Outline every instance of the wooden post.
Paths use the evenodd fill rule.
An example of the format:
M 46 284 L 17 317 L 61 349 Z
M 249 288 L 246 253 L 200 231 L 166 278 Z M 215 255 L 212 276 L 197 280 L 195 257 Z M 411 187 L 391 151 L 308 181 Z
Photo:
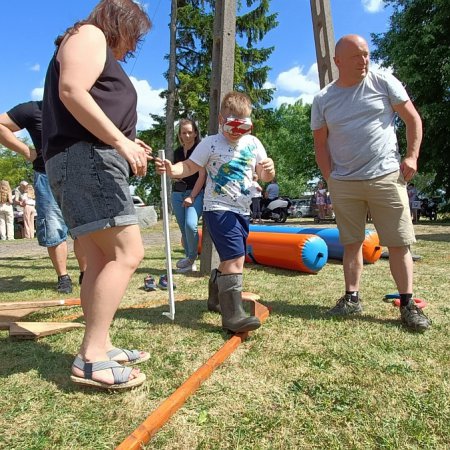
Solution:
M 212 56 L 212 69 L 210 91 L 210 109 L 208 131 L 209 135 L 218 133 L 218 116 L 220 107 L 220 103 L 224 95 L 233 89 L 234 81 L 234 65 L 236 22 L 236 0 L 216 0 L 215 5 L 214 30 Z M 202 249 L 200 271 L 203 274 L 209 274 L 212 269 L 218 267 L 219 261 L 218 256 L 214 248 L 208 231 L 203 224 L 202 243 Z
M 317 61 L 318 67 L 320 86 L 321 89 L 332 81 L 338 78 L 338 72 L 333 60 L 334 50 L 335 45 L 331 11 L 330 0 L 310 0 L 312 18 Z

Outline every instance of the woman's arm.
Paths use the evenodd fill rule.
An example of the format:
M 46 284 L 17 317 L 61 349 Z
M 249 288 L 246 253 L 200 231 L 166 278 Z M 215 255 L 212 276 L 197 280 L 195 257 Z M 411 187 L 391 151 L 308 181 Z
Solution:
M 59 95 L 62 102 L 77 121 L 100 140 L 113 147 L 129 162 L 134 173 L 142 176 L 146 174 L 147 166 L 147 154 L 143 148 L 126 137 L 113 123 L 94 100 L 89 92 L 102 72 L 106 63 L 107 46 L 105 36 L 100 29 L 92 25 L 82 25 L 77 33 L 66 38 L 61 45 L 57 57 L 60 65 Z
M 206 170 L 205 168 L 201 168 L 198 172 L 199 176 L 191 192 L 190 196 L 186 197 L 184 201 L 184 206 L 191 206 L 197 196 L 203 188 L 205 183 L 206 175 Z

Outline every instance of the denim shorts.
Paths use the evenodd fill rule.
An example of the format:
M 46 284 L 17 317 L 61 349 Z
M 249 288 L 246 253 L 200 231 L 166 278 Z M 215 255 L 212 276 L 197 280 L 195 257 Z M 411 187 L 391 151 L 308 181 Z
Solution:
M 93 144 L 85 142 L 78 142 L 53 157 L 46 162 L 46 170 L 52 191 L 61 209 L 63 216 L 73 238 L 111 227 L 132 225 L 139 224 L 132 199 L 128 183 L 129 171 L 128 163 L 114 148 L 97 147 Z
M 203 211 L 203 219 L 205 222 L 219 256 L 221 262 L 238 258 L 246 255 L 246 242 L 249 232 L 249 216 L 245 216 L 229 211 Z
M 39 245 L 45 247 L 56 247 L 67 239 L 68 228 L 64 221 L 61 211 L 52 193 L 46 173 L 34 172 L 34 185 L 36 200 L 36 209 L 37 213 L 36 226 L 36 233 Z

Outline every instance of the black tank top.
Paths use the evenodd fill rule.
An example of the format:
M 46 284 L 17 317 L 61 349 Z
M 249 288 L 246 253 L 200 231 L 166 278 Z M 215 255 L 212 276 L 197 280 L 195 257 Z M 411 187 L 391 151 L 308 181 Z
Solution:
M 42 116 L 42 150 L 45 161 L 49 159 L 75 143 L 81 141 L 99 143 L 99 139 L 82 126 L 69 112 L 59 98 L 59 85 L 60 69 L 56 51 L 49 65 L 46 76 Z M 137 95 L 133 85 L 121 66 L 116 60 L 111 49 L 107 47 L 107 56 L 103 71 L 89 92 L 96 102 L 107 116 L 124 135 L 133 141 L 136 136 L 137 110 Z
M 190 158 L 196 146 L 195 144 L 192 148 L 187 151 L 186 158 L 184 155 L 184 150 L 182 146 L 178 147 L 174 152 L 174 164 L 179 163 L 177 162 L 185 161 Z M 196 183 L 199 176 L 198 172 L 196 172 L 196 173 L 188 177 L 186 177 L 182 179 L 186 184 L 186 189 L 191 191 L 194 187 Z

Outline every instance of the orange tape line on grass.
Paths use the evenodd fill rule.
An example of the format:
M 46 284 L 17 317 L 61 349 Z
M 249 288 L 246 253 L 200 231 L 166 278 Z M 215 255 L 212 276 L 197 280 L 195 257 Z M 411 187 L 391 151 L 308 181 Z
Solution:
M 234 335 L 201 367 L 195 372 L 170 396 L 155 410 L 151 413 L 145 421 L 116 448 L 116 450 L 136 450 L 140 449 L 142 445 L 146 444 L 169 419 L 186 401 L 191 394 L 195 392 L 220 364 L 224 362 L 248 336 L 248 332 Z M 252 301 L 255 310 L 254 314 L 259 318 L 261 322 L 265 321 L 269 315 L 269 309 L 255 301 Z

